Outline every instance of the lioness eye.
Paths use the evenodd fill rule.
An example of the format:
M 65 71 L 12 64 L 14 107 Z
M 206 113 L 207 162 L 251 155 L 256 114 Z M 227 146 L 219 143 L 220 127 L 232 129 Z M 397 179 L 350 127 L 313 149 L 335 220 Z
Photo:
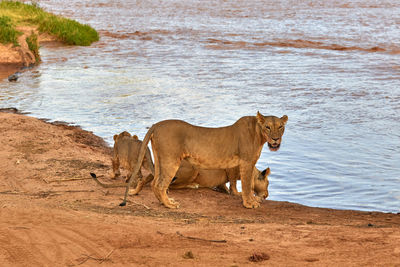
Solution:
M 270 130 L 270 127 L 268 126 L 266 126 L 266 129 Z

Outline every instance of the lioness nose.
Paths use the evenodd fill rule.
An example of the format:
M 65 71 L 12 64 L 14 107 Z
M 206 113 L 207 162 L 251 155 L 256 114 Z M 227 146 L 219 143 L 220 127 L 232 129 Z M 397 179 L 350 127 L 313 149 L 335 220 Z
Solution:
M 281 138 L 277 137 L 279 138 L 272 138 L 275 142 L 279 140 Z

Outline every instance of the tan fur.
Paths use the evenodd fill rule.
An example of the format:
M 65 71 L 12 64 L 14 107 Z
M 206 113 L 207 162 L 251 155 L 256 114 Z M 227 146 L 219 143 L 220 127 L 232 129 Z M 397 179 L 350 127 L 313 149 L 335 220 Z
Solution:
M 196 188 L 200 187 L 217 188 L 224 192 L 233 194 L 234 195 L 240 195 L 236 188 L 236 181 L 240 178 L 239 169 L 238 167 L 231 169 L 223 170 L 197 169 L 184 158 L 175 176 L 176 181 L 168 187 L 172 189 L 187 188 Z M 124 167 L 129 171 L 128 178 L 132 171 L 132 166 L 136 163 L 142 141 L 140 141 L 136 135 L 132 136 L 126 131 L 114 136 L 114 154 L 112 160 L 114 177 L 120 176 L 119 167 Z M 259 191 L 254 192 L 258 195 L 268 195 L 268 179 L 258 180 L 262 176 L 258 175 L 260 173 L 256 168 L 257 176 L 254 171 L 253 178 L 254 182 L 259 184 Z M 155 169 L 150 156 L 150 152 L 147 148 L 147 150 L 144 161 L 142 165 L 141 172 L 146 172 L 148 173 Z M 109 184 L 101 183 L 97 178 L 95 174 L 91 177 L 101 186 L 106 188 L 125 187 L 127 183 Z M 153 179 L 153 175 L 149 174 L 148 178 L 145 178 L 145 181 L 149 181 Z M 225 184 L 229 181 L 230 183 L 230 189 L 228 190 Z M 139 178 L 144 176 L 139 173 Z M 148 166 L 147 162 L 150 162 L 151 166 Z M 135 180 L 133 182 L 135 187 L 136 185 Z
M 175 179 L 169 188 L 173 189 L 186 188 L 196 188 L 200 187 L 217 188 L 224 192 L 236 195 L 241 195 L 237 190 L 236 183 L 237 185 L 237 180 L 240 180 L 240 172 L 238 167 L 227 169 L 197 169 L 186 160 L 182 160 L 181 165 L 176 174 Z M 264 172 L 260 172 L 257 168 L 254 167 L 252 175 L 252 189 L 258 198 L 259 201 L 268 197 L 268 184 L 269 186 L 268 176 L 270 173 L 270 168 L 267 168 Z M 225 184 L 229 181 L 230 185 L 229 191 Z
M 120 175 L 120 167 L 121 167 L 128 171 L 127 178 L 131 177 L 139 155 L 139 151 L 142 144 L 142 140 L 141 142 L 136 135 L 132 136 L 127 132 L 125 131 L 117 135 L 114 135 L 113 140 L 114 138 L 113 156 L 112 158 L 113 176 L 114 179 Z M 154 171 L 154 165 L 151 156 L 150 151 L 147 147 L 138 177 L 141 178 L 145 175 L 147 179 L 153 179 Z M 97 180 L 94 174 L 93 179 L 100 185 L 105 188 L 126 186 L 126 183 L 118 184 L 104 184 Z M 136 180 L 132 182 L 135 186 L 137 183 L 137 179 L 135 176 Z
M 260 205 L 256 197 L 252 195 L 252 172 L 261 152 L 263 146 L 266 141 L 271 151 L 275 151 L 279 149 L 285 125 L 288 119 L 286 115 L 280 118 L 273 116 L 264 116 L 257 112 L 257 116 L 242 117 L 231 126 L 216 128 L 210 128 L 195 126 L 180 120 L 167 120 L 156 123 L 149 129 L 143 141 L 140 151 L 138 161 L 132 174 L 133 178 L 137 176 L 143 160 L 148 143 L 151 139 L 155 165 L 155 173 L 151 188 L 159 201 L 169 208 L 178 208 L 179 204 L 167 196 L 167 190 L 183 159 L 186 159 L 197 168 L 208 169 L 226 169 L 238 166 L 242 183 L 242 195 L 243 205 L 248 208 L 255 208 Z M 135 189 L 130 191 L 130 182 L 126 188 L 124 200 L 120 205 L 125 205 L 128 193 L 137 194 L 147 179 L 141 179 Z

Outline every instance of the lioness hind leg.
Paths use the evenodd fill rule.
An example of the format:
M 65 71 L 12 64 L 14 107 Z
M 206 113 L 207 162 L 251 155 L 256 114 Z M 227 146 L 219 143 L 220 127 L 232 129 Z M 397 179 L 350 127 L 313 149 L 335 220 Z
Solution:
M 169 208 L 179 208 L 179 203 L 177 202 L 173 199 L 168 197 L 167 192 L 167 190 L 179 166 L 180 165 L 177 166 L 172 168 L 166 169 L 167 168 L 161 169 L 159 173 L 156 170 L 156 175 L 152 183 L 152 189 L 158 200 L 165 206 Z

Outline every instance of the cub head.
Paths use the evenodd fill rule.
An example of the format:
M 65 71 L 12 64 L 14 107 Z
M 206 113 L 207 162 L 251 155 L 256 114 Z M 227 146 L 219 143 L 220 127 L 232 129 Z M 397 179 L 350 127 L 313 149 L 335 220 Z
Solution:
M 123 132 L 119 133 L 121 134 L 115 135 L 114 134 L 113 138 L 116 143 L 117 141 L 118 140 L 124 137 L 131 137 L 131 134 L 129 132 L 125 131 Z
M 261 129 L 262 134 L 268 144 L 269 149 L 272 151 L 277 151 L 280 147 L 281 142 L 283 134 L 285 129 L 285 125 L 288 119 L 288 115 L 285 115 L 280 118 L 273 116 L 264 116 L 258 112 L 257 115 L 257 122 Z
M 271 172 L 269 166 L 268 168 L 261 172 L 259 171 L 255 168 L 256 172 L 257 170 L 256 176 L 254 180 L 254 191 L 258 197 L 259 197 L 262 199 L 266 199 L 268 196 L 269 195 L 268 190 L 269 183 L 268 176 Z

